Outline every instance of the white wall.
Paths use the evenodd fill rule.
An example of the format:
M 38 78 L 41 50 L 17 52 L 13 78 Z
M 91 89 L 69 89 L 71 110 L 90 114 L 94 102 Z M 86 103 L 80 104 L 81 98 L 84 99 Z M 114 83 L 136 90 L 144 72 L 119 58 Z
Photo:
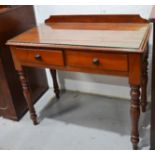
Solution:
M 130 99 L 129 91 L 130 91 L 128 83 L 128 79 L 124 77 L 117 77 L 111 76 L 99 75 L 80 73 L 67 72 L 59 71 L 58 74 L 61 87 L 70 90 L 75 90 L 85 92 L 98 94 L 117 97 Z M 35 10 L 37 22 L 38 24 L 43 22 L 47 18 L 51 15 L 58 14 L 139 14 L 144 18 L 148 18 L 152 7 L 151 5 L 143 6 L 128 5 L 124 6 L 107 6 L 103 5 L 101 6 L 56 6 L 52 5 L 54 6 L 35 6 Z M 150 99 L 150 85 L 151 57 L 151 49 L 150 51 L 149 62 L 149 78 L 148 91 L 149 101 Z M 52 82 L 51 77 L 48 71 L 47 70 L 48 81 L 50 86 L 52 87 Z M 152 47 L 152 43 L 150 40 L 150 49 L 153 48 Z

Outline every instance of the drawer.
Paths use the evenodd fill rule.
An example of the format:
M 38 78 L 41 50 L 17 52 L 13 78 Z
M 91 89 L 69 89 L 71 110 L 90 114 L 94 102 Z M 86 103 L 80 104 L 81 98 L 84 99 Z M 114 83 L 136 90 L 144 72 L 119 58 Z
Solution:
M 46 65 L 60 66 L 64 66 L 63 55 L 62 51 L 60 50 L 51 50 L 45 49 L 47 50 L 34 49 L 30 49 L 16 48 L 15 53 L 16 56 L 18 60 L 22 63 L 26 64 L 43 65 L 43 66 Z
M 70 51 L 66 51 L 65 55 L 66 59 L 66 62 L 68 66 L 73 67 L 77 67 L 91 69 L 107 70 L 116 71 L 128 71 L 128 59 L 126 54 L 111 54 L 113 53 L 106 54 L 108 53 L 94 52 L 78 51 L 74 51 L 68 50 Z

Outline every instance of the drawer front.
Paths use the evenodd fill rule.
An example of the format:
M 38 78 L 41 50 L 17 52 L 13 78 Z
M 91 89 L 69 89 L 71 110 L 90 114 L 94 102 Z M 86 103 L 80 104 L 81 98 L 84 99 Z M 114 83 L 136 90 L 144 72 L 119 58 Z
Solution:
M 65 55 L 66 57 L 66 61 L 67 65 L 73 67 L 77 67 L 91 69 L 107 70 L 116 71 L 128 71 L 128 59 L 126 54 L 116 54 L 108 53 L 110 54 L 95 52 L 77 51 L 73 51 L 69 50 L 71 51 L 66 51 Z
M 22 63 L 28 64 L 28 63 L 36 65 L 49 65 L 60 66 L 64 66 L 63 55 L 62 51 L 60 50 L 46 50 L 30 49 L 24 49 L 16 48 L 15 54 L 18 60 Z

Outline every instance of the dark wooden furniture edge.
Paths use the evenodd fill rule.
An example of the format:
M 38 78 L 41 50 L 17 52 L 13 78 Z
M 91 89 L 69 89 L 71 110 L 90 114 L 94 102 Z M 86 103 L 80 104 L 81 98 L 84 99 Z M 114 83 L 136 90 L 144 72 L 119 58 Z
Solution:
M 125 14 L 121 15 L 123 14 L 118 15 L 114 14 L 116 15 L 109 14 L 103 15 L 98 14 L 98 15 L 89 14 L 91 15 L 53 15 L 49 17 L 49 18 L 45 20 L 45 23 L 60 22 L 80 22 L 85 23 L 94 22 L 99 23 L 103 22 L 110 23 L 122 23 L 120 22 L 127 23 L 148 23 L 148 20 L 144 19 L 139 15 L 135 14 L 135 15 L 133 14 L 129 15 Z
M 155 150 L 155 111 L 154 113 L 155 105 L 155 5 L 152 9 L 149 19 L 149 21 L 153 23 L 153 44 L 152 59 L 152 79 L 151 94 L 151 127 L 150 142 L 150 148 L 151 150 Z
M 5 111 L 0 109 L 0 116 L 14 120 L 18 120 L 24 115 L 27 110 L 27 106 L 25 102 L 25 100 L 22 93 L 15 93 L 16 90 L 21 89 L 18 84 L 19 82 L 18 76 L 17 75 L 17 80 L 15 74 L 17 74 L 14 68 L 14 64 L 13 64 L 9 49 L 6 45 L 4 45 L 7 40 L 14 36 L 19 34 L 35 25 L 35 20 L 33 20 L 34 15 L 32 12 L 33 12 L 33 7 L 30 5 L 22 6 L 24 5 L 21 5 L 17 6 L 9 6 L 1 12 L 0 13 L 0 17 L 4 19 L 5 22 L 2 23 L 2 28 L 4 27 L 4 29 L 13 33 L 7 33 L 5 36 L 5 32 L 1 31 L 0 42 L 0 48 L 3 52 L 0 53 L 1 64 L 3 67 L 3 76 L 6 80 L 3 82 L 6 83 L 6 89 L 12 89 L 7 93 L 8 97 L 6 97 L 7 101 L 6 102 L 7 106 L 13 107 L 12 108 L 12 113 L 10 109 Z M 30 69 L 25 68 L 29 75 L 30 73 L 34 71 L 36 73 L 33 73 L 31 80 L 31 86 L 33 90 L 32 96 L 34 104 L 45 92 L 48 88 L 47 81 L 47 78 L 45 84 L 44 82 L 44 78 L 42 83 L 38 85 L 39 78 L 37 81 L 36 76 L 40 74 L 39 79 L 40 77 L 40 80 L 43 75 L 45 75 L 45 71 L 38 69 L 34 69 L 30 68 Z M 21 21 L 20 17 L 24 16 L 24 12 L 27 11 L 28 9 L 28 15 L 25 15 L 25 19 L 27 19 L 31 17 L 30 21 Z M 11 76 L 13 73 L 13 80 L 15 80 L 15 86 L 18 88 L 13 89 L 14 87 L 11 81 Z M 10 20 L 10 25 L 8 24 L 5 26 L 3 26 L 4 23 L 9 23 Z M 7 26 L 11 28 L 8 29 Z M 32 14 L 30 17 L 31 12 L 32 13 Z M 22 23 L 27 22 L 24 24 Z M 18 16 L 19 13 L 19 18 Z

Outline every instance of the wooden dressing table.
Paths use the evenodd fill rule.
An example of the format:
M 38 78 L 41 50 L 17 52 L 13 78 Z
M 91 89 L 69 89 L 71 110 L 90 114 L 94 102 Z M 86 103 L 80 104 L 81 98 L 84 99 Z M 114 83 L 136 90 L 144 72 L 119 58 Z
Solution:
M 32 103 L 28 80 L 25 75 L 23 70 L 23 66 L 50 68 L 51 74 L 53 79 L 54 89 L 57 98 L 59 98 L 59 89 L 56 77 L 56 70 L 61 70 L 81 72 L 104 74 L 108 74 L 116 76 L 125 76 L 129 78 L 129 84 L 131 88 L 131 107 L 130 111 L 131 115 L 131 141 L 133 145 L 133 149 L 137 149 L 139 140 L 138 124 L 140 113 L 140 106 L 143 113 L 146 108 L 146 96 L 147 74 L 147 64 L 148 46 L 147 46 L 150 30 L 150 26 L 147 20 L 141 18 L 137 15 L 66 15 L 64 16 L 52 16 L 39 26 L 31 29 L 7 42 L 11 49 L 16 69 L 19 75 L 24 95 L 28 105 L 33 123 L 37 125 L 37 116 Z

